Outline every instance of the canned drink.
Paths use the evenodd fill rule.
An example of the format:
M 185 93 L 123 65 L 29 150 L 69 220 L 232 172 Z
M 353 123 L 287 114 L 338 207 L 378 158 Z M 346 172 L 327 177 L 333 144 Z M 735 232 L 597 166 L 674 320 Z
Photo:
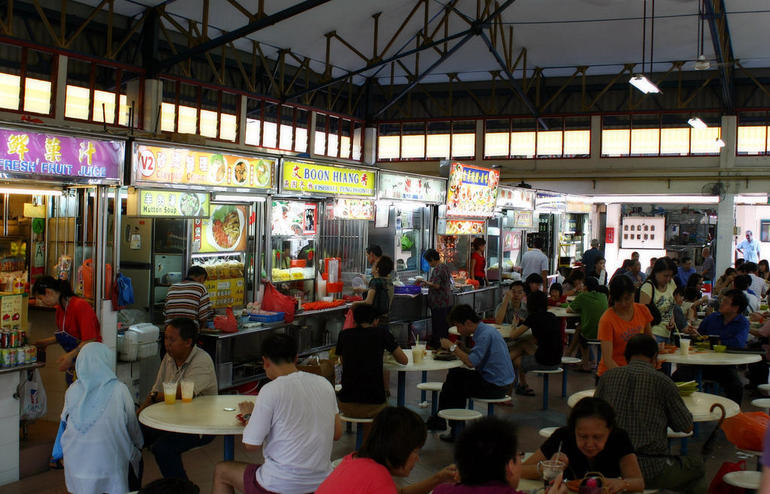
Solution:
M 8 351 L 6 348 L 2 348 L 1 350 L 0 348 L 0 367 L 4 368 L 8 367 L 7 363 L 6 363 L 8 356 L 7 357 Z
M 11 330 L 9 333 L 9 343 L 7 347 L 10 348 L 16 348 L 18 335 L 16 331 Z
M 13 354 L 9 348 L 0 349 L 0 356 L 2 359 L 2 367 L 4 368 L 13 367 L 13 362 L 11 359 L 11 355 L 15 356 L 15 351 Z
M 27 355 L 26 362 L 30 364 L 36 363 L 37 359 L 37 349 L 34 345 L 30 345 L 28 346 L 27 347 Z
M 0 348 L 7 348 L 8 346 L 8 335 L 7 331 L 3 330 L 4 331 L 0 331 Z
M 26 357 L 27 353 L 25 347 L 18 347 L 16 350 L 16 365 L 24 365 L 28 362 L 26 362 Z

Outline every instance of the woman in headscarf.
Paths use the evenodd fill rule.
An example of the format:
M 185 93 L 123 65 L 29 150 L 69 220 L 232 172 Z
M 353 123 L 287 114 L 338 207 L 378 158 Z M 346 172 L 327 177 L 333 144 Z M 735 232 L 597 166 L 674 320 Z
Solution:
M 128 484 L 129 463 L 137 473 L 141 456 L 142 434 L 136 417 L 133 400 L 127 387 L 118 380 L 112 369 L 115 360 L 114 353 L 102 343 L 91 342 L 82 347 L 76 362 L 77 380 L 67 389 L 61 420 L 67 424 L 60 439 L 64 457 L 65 480 L 68 491 L 75 494 L 92 493 L 123 494 L 130 491 Z

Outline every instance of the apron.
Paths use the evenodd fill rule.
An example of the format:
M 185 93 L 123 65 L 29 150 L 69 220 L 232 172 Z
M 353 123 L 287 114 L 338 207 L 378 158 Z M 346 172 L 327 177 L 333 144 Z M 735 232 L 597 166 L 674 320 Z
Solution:
M 67 310 L 65 309 L 62 324 L 62 329 L 55 332 L 54 335 L 57 343 L 62 347 L 65 352 L 70 352 L 76 348 L 77 348 L 81 341 L 67 332 L 66 331 L 66 322 Z M 75 380 L 74 361 L 72 367 L 65 372 L 65 380 L 68 387 Z

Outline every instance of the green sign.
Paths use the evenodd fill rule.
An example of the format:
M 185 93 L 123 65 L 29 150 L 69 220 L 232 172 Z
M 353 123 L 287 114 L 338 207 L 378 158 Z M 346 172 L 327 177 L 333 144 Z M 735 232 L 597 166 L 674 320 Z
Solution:
M 199 218 L 208 218 L 210 214 L 209 208 L 210 204 L 209 194 L 201 192 L 189 192 L 161 190 L 139 190 L 139 216 L 158 217 Z

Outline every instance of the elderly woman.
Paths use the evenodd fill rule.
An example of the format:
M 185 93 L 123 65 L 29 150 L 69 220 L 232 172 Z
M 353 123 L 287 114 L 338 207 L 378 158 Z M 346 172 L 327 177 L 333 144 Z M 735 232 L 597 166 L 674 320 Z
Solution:
M 67 390 L 61 419 L 67 425 L 60 439 L 64 457 L 65 480 L 68 491 L 76 494 L 91 493 L 123 494 L 131 490 L 128 485 L 128 471 L 130 462 L 137 473 L 141 455 L 142 435 L 136 416 L 133 400 L 127 387 L 118 380 L 112 369 L 115 359 L 114 353 L 103 344 L 94 342 L 84 345 L 80 350 L 76 364 L 77 379 Z
M 630 439 L 625 430 L 616 427 L 614 410 L 607 402 L 598 398 L 586 397 L 577 403 L 570 414 L 567 427 L 558 428 L 529 459 L 525 461 L 522 468 L 522 478 L 539 479 L 541 475 L 538 471 L 538 462 L 548 459 L 559 460 L 565 463 L 564 479 L 581 479 L 589 472 L 600 472 L 607 480 L 605 486 L 608 494 L 613 494 L 624 491 L 629 492 L 643 492 L 644 482 L 639 464 Z

